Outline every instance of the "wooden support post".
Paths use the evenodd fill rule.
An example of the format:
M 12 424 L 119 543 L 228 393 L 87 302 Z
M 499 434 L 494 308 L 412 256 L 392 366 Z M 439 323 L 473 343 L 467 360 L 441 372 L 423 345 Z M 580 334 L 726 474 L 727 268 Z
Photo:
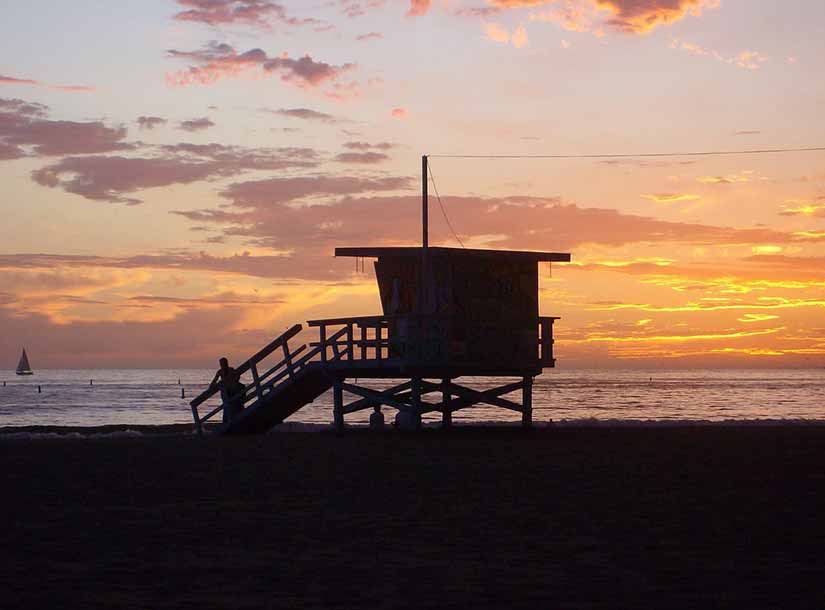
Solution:
M 343 384 L 341 378 L 336 378 L 333 385 L 334 418 L 334 426 L 336 431 L 340 432 L 344 430 L 344 415 L 343 392 Z
M 347 360 L 351 361 L 355 359 L 354 348 L 354 327 L 351 321 L 347 326 Z
M 452 415 L 451 394 L 450 387 L 451 379 L 447 378 L 442 380 L 442 403 L 443 407 L 442 418 L 442 428 L 448 428 L 452 426 Z
M 284 360 L 287 371 L 290 378 L 293 378 L 295 373 L 292 360 L 292 356 L 289 350 L 287 341 L 284 341 L 283 346 Z
M 533 377 L 523 377 L 523 384 L 522 415 L 522 423 L 523 427 L 528 428 L 532 427 L 532 395 Z
M 416 430 L 421 427 L 421 414 L 422 410 L 421 391 L 422 387 L 421 378 L 413 378 L 412 381 L 411 391 L 412 395 L 412 405 L 414 410 L 412 414 L 413 418 L 413 425 Z

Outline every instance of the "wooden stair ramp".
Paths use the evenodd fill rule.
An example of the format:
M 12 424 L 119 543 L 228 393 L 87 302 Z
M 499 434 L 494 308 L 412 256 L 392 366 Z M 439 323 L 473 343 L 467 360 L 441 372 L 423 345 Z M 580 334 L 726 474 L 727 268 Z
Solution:
M 252 379 L 243 395 L 243 410 L 228 421 L 224 420 L 216 431 L 223 435 L 262 434 L 283 422 L 288 417 L 317 398 L 332 387 L 333 380 L 326 370 L 326 364 L 339 360 L 350 353 L 351 349 L 338 349 L 342 338 L 350 329 L 344 328 L 328 338 L 322 336 L 322 341 L 290 350 L 288 342 L 302 331 L 302 325 L 296 324 L 245 362 L 236 368 L 240 375 L 250 374 Z M 225 398 L 221 383 L 214 387 L 210 388 L 190 402 L 197 431 L 202 435 L 204 423 L 224 410 Z M 217 394 L 221 396 L 221 403 L 202 418 L 198 412 L 198 407 Z M 328 356 L 327 351 L 331 346 L 332 354 Z

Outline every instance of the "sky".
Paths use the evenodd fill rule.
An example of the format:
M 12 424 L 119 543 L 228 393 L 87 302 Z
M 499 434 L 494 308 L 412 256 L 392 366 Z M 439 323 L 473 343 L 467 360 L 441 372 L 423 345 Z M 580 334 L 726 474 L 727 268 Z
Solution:
M 825 3 L 815 0 L 147 0 L 136 2 L 32 0 L 6 4 L 0 31 L 0 368 L 13 368 L 24 345 L 35 368 L 212 367 L 220 354 L 241 361 L 294 323 L 325 317 L 379 314 L 380 306 L 371 266 L 357 272 L 353 259 L 334 259 L 335 246 L 417 245 L 420 234 L 420 156 L 427 153 L 452 234 L 436 201 L 431 200 L 431 244 L 572 253 L 572 264 L 541 265 L 541 315 L 555 315 L 559 367 L 824 367 L 825 354 L 825 153 L 594 159 L 455 159 L 437 155 L 584 155 L 825 147 Z

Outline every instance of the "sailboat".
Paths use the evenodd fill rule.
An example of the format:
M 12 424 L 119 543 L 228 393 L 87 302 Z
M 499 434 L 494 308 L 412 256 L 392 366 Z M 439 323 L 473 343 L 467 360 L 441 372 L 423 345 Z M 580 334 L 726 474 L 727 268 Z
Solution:
M 31 369 L 25 348 L 24 348 L 16 370 L 16 375 L 33 375 L 34 373 Z

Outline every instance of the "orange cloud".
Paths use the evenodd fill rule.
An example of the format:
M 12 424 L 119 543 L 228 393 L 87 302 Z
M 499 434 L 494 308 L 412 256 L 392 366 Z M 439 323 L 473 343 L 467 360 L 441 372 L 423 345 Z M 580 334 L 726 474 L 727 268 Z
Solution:
M 542 12 L 531 15 L 532 20 L 557 22 L 567 30 L 583 32 L 589 31 L 598 36 L 603 35 L 603 26 L 622 32 L 636 34 L 647 34 L 659 26 L 672 24 L 688 16 L 700 16 L 705 9 L 711 9 L 719 6 L 719 0 L 527 0 L 488 0 L 495 8 L 503 9 L 549 7 Z
M 818 204 L 803 202 L 787 202 L 787 205 L 795 205 L 795 207 L 785 207 L 783 211 L 779 214 L 785 216 L 799 216 L 818 217 L 825 218 L 825 204 Z
M 406 15 L 412 17 L 425 15 L 429 10 L 432 4 L 431 0 L 410 0 L 410 7 Z
M 678 194 L 665 193 L 661 194 L 648 194 L 642 195 L 643 198 L 660 203 L 672 203 L 686 201 L 692 201 L 700 199 L 700 196 L 689 194 Z
M 409 112 L 405 108 L 397 107 L 392 109 L 391 113 L 392 117 L 399 119 L 405 119 L 409 117 Z
M 718 61 L 744 69 L 749 70 L 758 70 L 764 63 L 768 61 L 768 57 L 757 51 L 743 51 L 733 56 L 725 56 L 715 50 L 705 48 L 697 44 L 673 38 L 669 46 L 674 49 L 680 49 L 688 52 L 694 55 L 701 56 L 710 57 Z M 738 132 L 738 135 L 751 135 L 755 132 Z
M 485 33 L 488 39 L 503 44 L 511 44 L 516 48 L 521 48 L 527 45 L 529 41 L 528 35 L 524 27 L 520 25 L 511 33 L 494 23 L 489 23 L 485 25 Z

